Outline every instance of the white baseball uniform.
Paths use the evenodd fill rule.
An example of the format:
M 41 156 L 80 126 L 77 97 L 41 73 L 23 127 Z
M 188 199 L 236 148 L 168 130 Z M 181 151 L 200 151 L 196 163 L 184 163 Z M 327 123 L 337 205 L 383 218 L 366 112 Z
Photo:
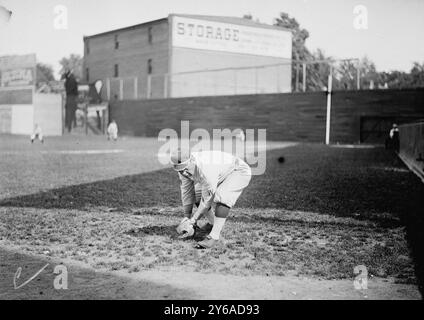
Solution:
M 35 138 L 37 138 L 41 141 L 43 141 L 43 136 L 41 127 L 37 125 L 35 128 L 33 133 L 30 138 L 31 138 L 32 142 Z
M 214 150 L 208 151 L 193 152 L 190 157 L 190 162 L 195 164 L 191 177 L 187 177 L 179 173 L 179 177 L 181 181 L 181 193 L 183 205 L 188 205 L 196 203 L 196 194 L 202 193 L 200 204 L 198 209 L 200 216 L 204 214 L 213 206 L 217 203 L 221 203 L 231 208 L 234 206 L 241 193 L 247 186 L 251 179 L 251 169 L 243 160 L 228 153 Z
M 115 140 L 117 139 L 118 132 L 118 128 L 116 123 L 115 122 L 111 122 L 109 125 L 107 130 L 109 138 L 111 138 Z

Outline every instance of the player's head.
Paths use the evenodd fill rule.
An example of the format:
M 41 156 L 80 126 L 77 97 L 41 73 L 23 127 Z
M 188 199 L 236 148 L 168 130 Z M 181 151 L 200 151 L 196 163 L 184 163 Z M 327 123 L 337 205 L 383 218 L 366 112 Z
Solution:
M 393 123 L 393 128 L 397 128 L 398 127 L 396 123 Z

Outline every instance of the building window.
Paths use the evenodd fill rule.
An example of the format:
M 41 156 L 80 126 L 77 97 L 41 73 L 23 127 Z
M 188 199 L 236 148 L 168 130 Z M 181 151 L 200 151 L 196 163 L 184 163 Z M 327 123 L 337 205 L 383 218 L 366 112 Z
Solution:
M 86 81 L 89 82 L 89 68 L 86 68 Z
M 115 43 L 115 49 L 119 49 L 119 46 L 118 35 L 115 35 L 115 41 L 114 39 Z
M 148 30 L 148 43 L 151 44 L 152 44 L 153 37 L 152 32 L 152 27 L 149 27 Z
M 152 74 L 153 70 L 152 63 L 152 59 L 148 59 L 147 68 L 147 72 L 148 74 Z
M 115 64 L 114 69 L 114 77 L 119 77 L 119 68 L 118 64 Z

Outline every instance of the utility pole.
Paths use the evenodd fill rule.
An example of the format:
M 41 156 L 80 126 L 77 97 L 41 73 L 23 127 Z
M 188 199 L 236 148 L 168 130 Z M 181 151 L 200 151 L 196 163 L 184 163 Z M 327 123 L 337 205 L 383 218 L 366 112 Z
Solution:
M 333 73 L 332 66 L 330 66 L 330 73 L 328 77 L 328 81 L 327 98 L 327 105 L 326 124 L 326 134 L 325 141 L 326 145 L 330 145 L 330 136 L 331 116 L 331 103 L 332 87 L 332 83 Z

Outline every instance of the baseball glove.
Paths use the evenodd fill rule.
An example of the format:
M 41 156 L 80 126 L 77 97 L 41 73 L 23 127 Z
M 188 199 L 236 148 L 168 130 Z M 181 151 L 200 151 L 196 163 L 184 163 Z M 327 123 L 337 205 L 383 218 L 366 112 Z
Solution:
M 195 231 L 194 228 L 194 222 L 186 217 L 180 222 L 180 223 L 176 229 L 177 233 L 180 234 L 179 238 L 181 239 L 185 239 L 193 236 Z

